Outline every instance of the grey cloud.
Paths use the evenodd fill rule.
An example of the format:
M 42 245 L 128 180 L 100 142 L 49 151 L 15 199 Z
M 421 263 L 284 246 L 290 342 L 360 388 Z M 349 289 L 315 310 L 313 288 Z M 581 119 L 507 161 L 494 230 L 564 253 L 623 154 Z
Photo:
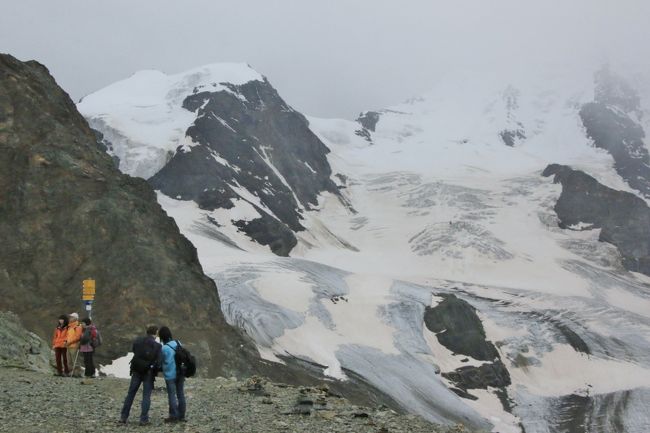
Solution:
M 46 64 L 60 83 L 75 99 L 125 77 L 140 69 L 158 69 L 172 73 L 208 63 L 227 61 L 245 61 L 269 78 L 289 103 L 305 113 L 325 117 L 353 118 L 361 110 L 385 107 L 426 91 L 442 73 L 462 67 L 482 69 L 527 65 L 534 67 L 545 62 L 618 61 L 638 64 L 647 69 L 650 5 L 645 1 L 570 0 L 534 1 L 508 0 L 447 2 L 428 0 L 393 1 L 371 0 L 266 0 L 216 1 L 126 0 L 96 1 L 6 0 L 0 17 L 0 51 L 10 53 L 24 60 L 33 58 Z

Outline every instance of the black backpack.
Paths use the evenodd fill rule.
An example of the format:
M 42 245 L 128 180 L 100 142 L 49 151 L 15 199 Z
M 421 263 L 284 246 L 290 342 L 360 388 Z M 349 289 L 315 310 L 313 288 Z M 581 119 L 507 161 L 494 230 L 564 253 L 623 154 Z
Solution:
M 134 344 L 133 348 L 134 352 L 134 355 L 130 363 L 131 371 L 140 374 L 145 374 L 153 369 L 155 374 L 157 368 L 157 363 L 160 350 L 160 346 L 157 342 L 146 337 L 139 337 Z
M 84 330 L 80 339 L 80 344 L 82 345 L 86 345 L 91 343 L 91 331 L 90 327 L 86 327 Z
M 175 340 L 177 344 L 176 348 L 169 346 L 171 348 L 175 351 L 174 359 L 176 364 L 177 374 L 186 377 L 191 377 L 195 375 L 196 371 L 196 360 L 194 356 L 186 349 L 182 346 L 178 340 Z

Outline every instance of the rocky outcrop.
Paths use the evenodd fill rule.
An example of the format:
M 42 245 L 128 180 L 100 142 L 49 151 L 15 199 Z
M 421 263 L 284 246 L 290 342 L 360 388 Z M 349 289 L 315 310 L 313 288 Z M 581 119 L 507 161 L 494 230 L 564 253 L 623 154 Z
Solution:
M 646 197 L 650 197 L 650 155 L 644 143 L 645 133 L 638 120 L 641 114 L 639 97 L 632 87 L 627 84 L 622 78 L 612 73 L 607 67 L 596 74 L 595 101 L 584 105 L 580 111 L 580 116 L 585 127 L 587 135 L 593 140 L 595 146 L 605 150 L 611 154 L 615 162 L 615 168 L 622 178 L 626 180 L 631 187 L 639 191 Z
M 469 356 L 477 360 L 486 362 L 479 366 L 464 366 L 450 372 L 442 372 L 442 376 L 454 383 L 459 388 L 451 389 L 463 398 L 477 399 L 467 391 L 473 389 L 501 388 L 502 393 L 507 396 L 505 388 L 511 383 L 509 373 L 501 361 L 500 356 L 496 348 L 487 338 L 482 324 L 477 314 L 475 308 L 465 301 L 451 294 L 436 294 L 444 300 L 434 307 L 429 307 L 425 309 L 424 321 L 426 328 L 435 333 L 438 340 L 441 344 L 454 353 Z
M 251 369 L 250 359 L 256 358 L 256 350 L 224 321 L 215 283 L 203 274 L 195 249 L 161 208 L 151 187 L 143 180 L 122 174 L 97 142 L 97 138 L 66 93 L 59 87 L 44 66 L 34 61 L 23 63 L 8 55 L 0 55 L 0 237 L 3 243 L 0 253 L 0 310 L 10 310 L 18 314 L 26 327 L 44 338 L 49 338 L 58 315 L 81 310 L 81 281 L 89 276 L 97 280 L 97 293 L 93 311 L 95 320 L 102 331 L 104 342 L 97 355 L 100 362 L 121 356 L 127 352 L 133 339 L 150 324 L 168 325 L 175 335 L 188 342 L 207 373 L 214 374 L 237 374 Z
M 499 357 L 497 350 L 491 342 L 487 341 L 483 326 L 473 307 L 465 301 L 450 294 L 438 294 L 444 299 L 436 307 L 426 307 L 424 321 L 427 328 L 436 334 L 440 343 L 454 353 L 470 356 L 475 359 L 490 362 Z
M 355 131 L 355 134 L 363 138 L 368 142 L 372 143 L 372 132 L 375 132 L 376 125 L 380 119 L 381 113 L 372 111 L 367 111 L 360 114 L 356 121 L 363 127 Z
M 51 351 L 49 345 L 35 334 L 26 330 L 22 325 L 19 317 L 10 312 L 0 311 L 0 367 L 9 367 L 25 369 L 46 372 L 51 372 L 50 362 L 51 356 Z
M 523 129 L 519 128 L 520 129 L 514 129 L 510 130 L 506 129 L 501 131 L 499 134 L 502 140 L 506 145 L 510 147 L 514 147 L 518 140 L 522 140 L 526 138 L 525 133 Z
M 631 193 L 612 189 L 601 184 L 595 179 L 584 172 L 565 166 L 554 164 L 547 166 L 542 175 L 547 176 L 554 176 L 554 182 L 562 184 L 562 192 L 554 208 L 560 221 L 560 228 L 570 228 L 601 229 L 599 240 L 610 243 L 617 247 L 622 257 L 622 262 L 626 269 L 650 275 L 650 209 L 645 201 Z

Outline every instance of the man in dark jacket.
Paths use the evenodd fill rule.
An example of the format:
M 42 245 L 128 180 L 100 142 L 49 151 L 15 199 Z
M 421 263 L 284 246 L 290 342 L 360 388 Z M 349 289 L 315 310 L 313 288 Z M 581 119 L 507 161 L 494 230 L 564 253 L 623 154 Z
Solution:
M 148 413 L 150 408 L 151 396 L 154 384 L 155 377 L 160 367 L 161 345 L 155 339 L 158 329 L 156 326 L 151 326 L 146 330 L 147 335 L 136 338 L 133 344 L 132 350 L 134 355 L 131 361 L 131 379 L 129 389 L 122 408 L 119 422 L 125 424 L 129 416 L 130 410 L 133 402 L 141 383 L 143 384 L 143 395 L 141 407 L 140 425 L 147 425 L 150 423 Z

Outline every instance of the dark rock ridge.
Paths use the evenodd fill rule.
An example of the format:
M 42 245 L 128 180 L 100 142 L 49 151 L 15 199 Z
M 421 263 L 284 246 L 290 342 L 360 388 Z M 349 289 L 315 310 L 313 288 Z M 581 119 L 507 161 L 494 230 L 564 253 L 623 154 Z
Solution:
M 595 74 L 595 101 L 585 104 L 580 111 L 580 115 L 587 134 L 593 141 L 595 146 L 610 152 L 615 162 L 615 168 L 622 178 L 626 180 L 631 187 L 639 191 L 646 197 L 650 197 L 650 156 L 644 144 L 645 133 L 638 120 L 641 114 L 639 97 L 634 90 L 621 78 L 611 72 L 607 67 Z
M 380 118 L 381 113 L 372 111 L 367 111 L 362 113 L 361 113 L 359 117 L 357 118 L 357 122 L 361 124 L 363 128 L 364 128 L 374 133 L 377 124 Z
M 363 127 L 360 129 L 355 131 L 355 134 L 362 137 L 368 141 L 372 143 L 372 139 L 371 132 L 375 132 L 375 129 L 382 113 L 371 111 L 367 111 L 360 114 L 356 121 Z
M 224 320 L 215 283 L 204 275 L 194 247 L 179 231 L 175 223 L 161 208 L 151 187 L 143 180 L 122 174 L 98 144 L 97 138 L 66 93 L 59 87 L 44 66 L 33 61 L 23 63 L 8 55 L 0 55 L 0 238 L 3 244 L 0 250 L 0 310 L 15 311 L 27 328 L 49 341 L 58 315 L 77 311 L 83 315 L 81 300 L 81 281 L 90 276 L 97 280 L 97 290 L 94 317 L 103 334 L 104 343 L 98 353 L 99 361 L 104 362 L 125 355 L 134 336 L 141 335 L 148 324 L 167 324 L 178 337 L 186 341 L 201 363 L 203 373 L 231 375 L 250 371 L 258 351 Z
M 432 332 L 436 333 L 440 343 L 454 353 L 470 356 L 475 359 L 490 362 L 500 357 L 493 344 L 487 341 L 484 329 L 474 307 L 463 300 L 451 294 L 437 294 L 444 299 L 436 307 L 426 307 L 424 319 L 426 327 Z
M 610 243 L 617 247 L 622 257 L 622 263 L 626 269 L 650 275 L 650 210 L 645 201 L 631 193 L 612 189 L 601 184 L 592 177 L 583 172 L 561 165 L 551 164 L 542 172 L 543 176 L 554 176 L 554 183 L 562 183 L 562 192 L 554 208 L 560 221 L 560 228 L 568 228 L 582 223 L 587 224 L 587 228 L 601 228 L 599 240 Z
M 197 89 L 183 101 L 183 108 L 196 113 L 197 117 L 186 133 L 197 145 L 185 150 L 180 148 L 166 165 L 149 180 L 152 186 L 170 197 L 194 201 L 203 209 L 230 208 L 234 199 L 246 199 L 261 216 L 250 221 L 233 221 L 236 225 L 250 237 L 263 245 L 269 245 L 276 254 L 287 256 L 296 243 L 294 232 L 305 230 L 301 223 L 303 211 L 311 209 L 318 203 L 318 195 L 325 191 L 338 195 L 338 189 L 331 179 L 332 172 L 326 157 L 330 150 L 312 133 L 305 117 L 288 106 L 266 79 L 262 81 L 251 81 L 242 85 L 223 84 L 229 91 L 208 92 Z M 238 188 L 243 188 L 254 196 L 255 201 L 239 196 Z
M 425 308 L 424 322 L 427 329 L 435 333 L 437 338 L 440 343 L 455 354 L 470 356 L 478 361 L 487 361 L 480 366 L 463 366 L 452 372 L 442 372 L 442 376 L 454 383 L 458 388 L 452 388 L 460 397 L 477 399 L 466 390 L 475 389 L 500 388 L 503 396 L 502 400 L 507 400 L 507 393 L 505 389 L 511 382 L 508 371 L 501 361 L 500 356 L 495 346 L 487 340 L 483 326 L 473 306 L 452 294 L 435 294 L 444 299 L 437 306 Z

